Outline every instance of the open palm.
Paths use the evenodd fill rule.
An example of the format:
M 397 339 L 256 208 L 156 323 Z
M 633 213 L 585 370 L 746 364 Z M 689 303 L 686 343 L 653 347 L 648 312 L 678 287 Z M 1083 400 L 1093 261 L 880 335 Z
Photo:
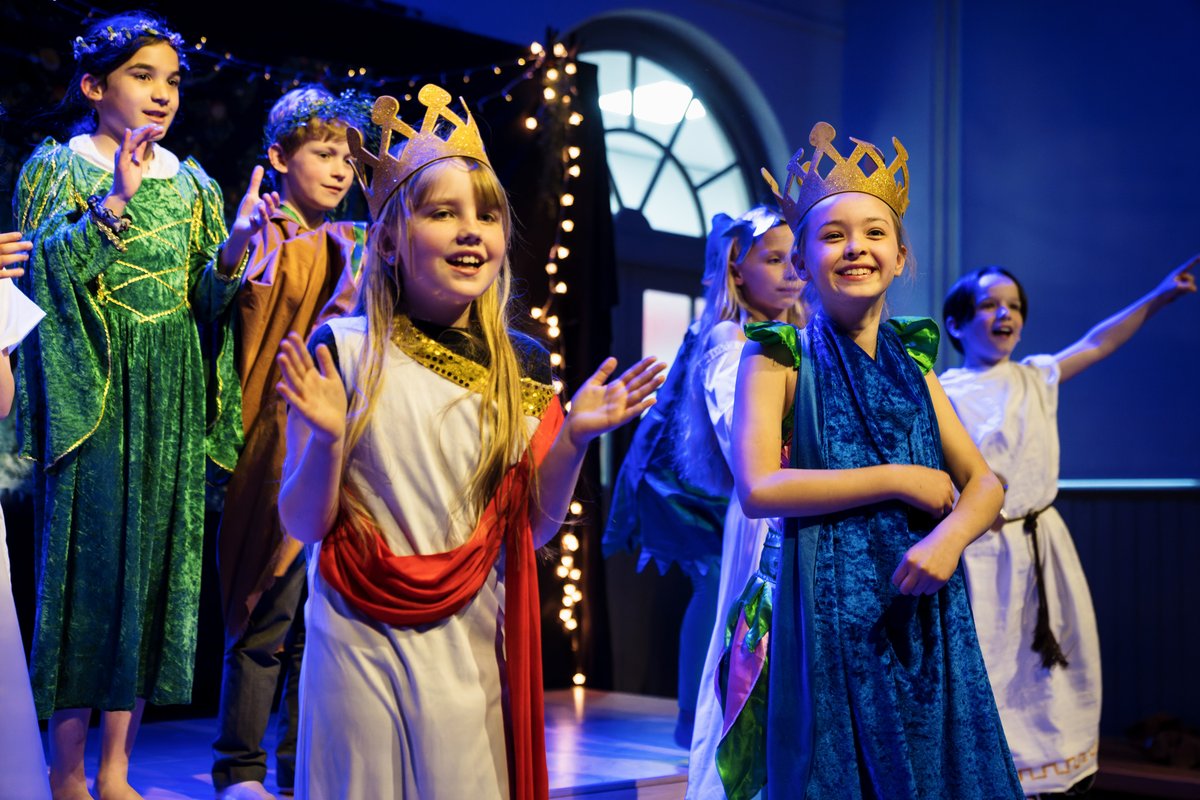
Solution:
M 630 421 L 650 407 L 655 401 L 651 394 L 664 382 L 666 365 L 651 356 L 632 366 L 617 379 L 608 381 L 617 365 L 616 359 L 611 357 L 603 362 L 597 370 L 572 397 L 567 426 L 574 445 L 584 446 L 593 439 Z
M 291 332 L 282 344 L 277 359 L 283 373 L 281 381 L 276 386 L 277 390 L 305 420 L 318 440 L 328 443 L 339 441 L 343 438 L 346 428 L 347 400 L 344 386 L 328 348 L 323 344 L 316 348 L 317 361 L 315 363 L 297 332 Z

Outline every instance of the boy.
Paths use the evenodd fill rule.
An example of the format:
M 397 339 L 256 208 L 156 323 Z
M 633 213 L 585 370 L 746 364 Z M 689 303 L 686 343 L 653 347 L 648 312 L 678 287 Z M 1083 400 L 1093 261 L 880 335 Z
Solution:
M 275 360 L 281 341 L 293 330 L 306 338 L 324 320 L 352 307 L 365 238 L 365 224 L 329 221 L 327 217 L 348 194 L 353 177 L 345 129 L 363 126 L 362 102 L 345 95 L 337 98 L 317 84 L 286 92 L 271 108 L 263 139 L 282 207 L 254 239 L 237 304 L 239 378 L 242 386 L 245 444 L 227 488 L 218 538 L 218 562 L 226 629 L 226 648 L 212 778 L 220 800 L 259 800 L 272 797 L 265 788 L 266 752 L 261 748 L 282 664 L 284 670 L 283 713 L 277 750 L 277 786 L 289 794 L 294 779 L 298 673 L 303 645 L 302 602 L 305 584 L 305 567 L 300 544 L 284 535 L 278 522 L 277 494 L 285 447 L 286 405 L 273 389 L 280 376 Z

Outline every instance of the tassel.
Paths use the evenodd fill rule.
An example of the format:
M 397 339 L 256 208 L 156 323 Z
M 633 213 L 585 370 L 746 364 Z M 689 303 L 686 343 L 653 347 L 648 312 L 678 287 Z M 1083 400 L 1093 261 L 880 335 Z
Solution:
M 1044 584 L 1042 560 L 1040 554 L 1037 519 L 1041 510 L 1025 515 L 1023 528 L 1032 538 L 1035 568 L 1035 580 L 1038 597 L 1038 605 L 1037 620 L 1031 649 L 1042 657 L 1042 667 L 1051 670 L 1054 666 L 1067 667 L 1069 663 L 1050 627 L 1047 597 Z

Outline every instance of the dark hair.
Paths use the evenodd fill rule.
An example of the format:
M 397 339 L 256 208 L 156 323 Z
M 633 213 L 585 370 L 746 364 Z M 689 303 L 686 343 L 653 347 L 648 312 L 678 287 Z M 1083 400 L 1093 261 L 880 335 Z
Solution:
M 76 37 L 72 44 L 76 67 L 60 107 L 65 114 L 75 114 L 73 133 L 89 132 L 95 125 L 95 112 L 82 93 L 80 86 L 83 76 L 89 74 L 98 78 L 103 83 L 112 72 L 128 61 L 144 46 L 161 42 L 167 43 L 175 50 L 179 58 L 181 72 L 187 70 L 186 54 L 182 37 L 170 28 L 162 18 L 145 11 L 133 10 L 98 19 L 89 25 L 82 35 Z
M 964 275 L 951 287 L 945 298 L 942 315 L 944 327 L 952 345 L 959 354 L 963 352 L 961 341 L 950 331 L 949 320 L 953 319 L 960 326 L 973 319 L 976 310 L 975 300 L 980 280 L 987 275 L 1001 275 L 1012 281 L 1017 288 L 1023 318 L 1028 320 L 1028 303 L 1025 289 L 1015 275 L 1001 266 L 985 266 Z

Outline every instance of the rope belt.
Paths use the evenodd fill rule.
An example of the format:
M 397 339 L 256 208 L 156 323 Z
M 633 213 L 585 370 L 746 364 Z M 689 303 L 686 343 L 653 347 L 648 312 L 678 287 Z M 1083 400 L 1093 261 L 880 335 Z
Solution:
M 1037 520 L 1040 515 L 1053 506 L 1047 505 L 1041 509 L 1030 512 L 1023 517 L 1023 529 L 1031 537 L 1035 570 L 1035 581 L 1038 598 L 1037 620 L 1031 649 L 1040 654 L 1043 668 L 1050 669 L 1057 666 L 1066 668 L 1069 663 L 1050 627 L 1047 596 L 1044 582 L 1043 565 L 1040 549 Z

